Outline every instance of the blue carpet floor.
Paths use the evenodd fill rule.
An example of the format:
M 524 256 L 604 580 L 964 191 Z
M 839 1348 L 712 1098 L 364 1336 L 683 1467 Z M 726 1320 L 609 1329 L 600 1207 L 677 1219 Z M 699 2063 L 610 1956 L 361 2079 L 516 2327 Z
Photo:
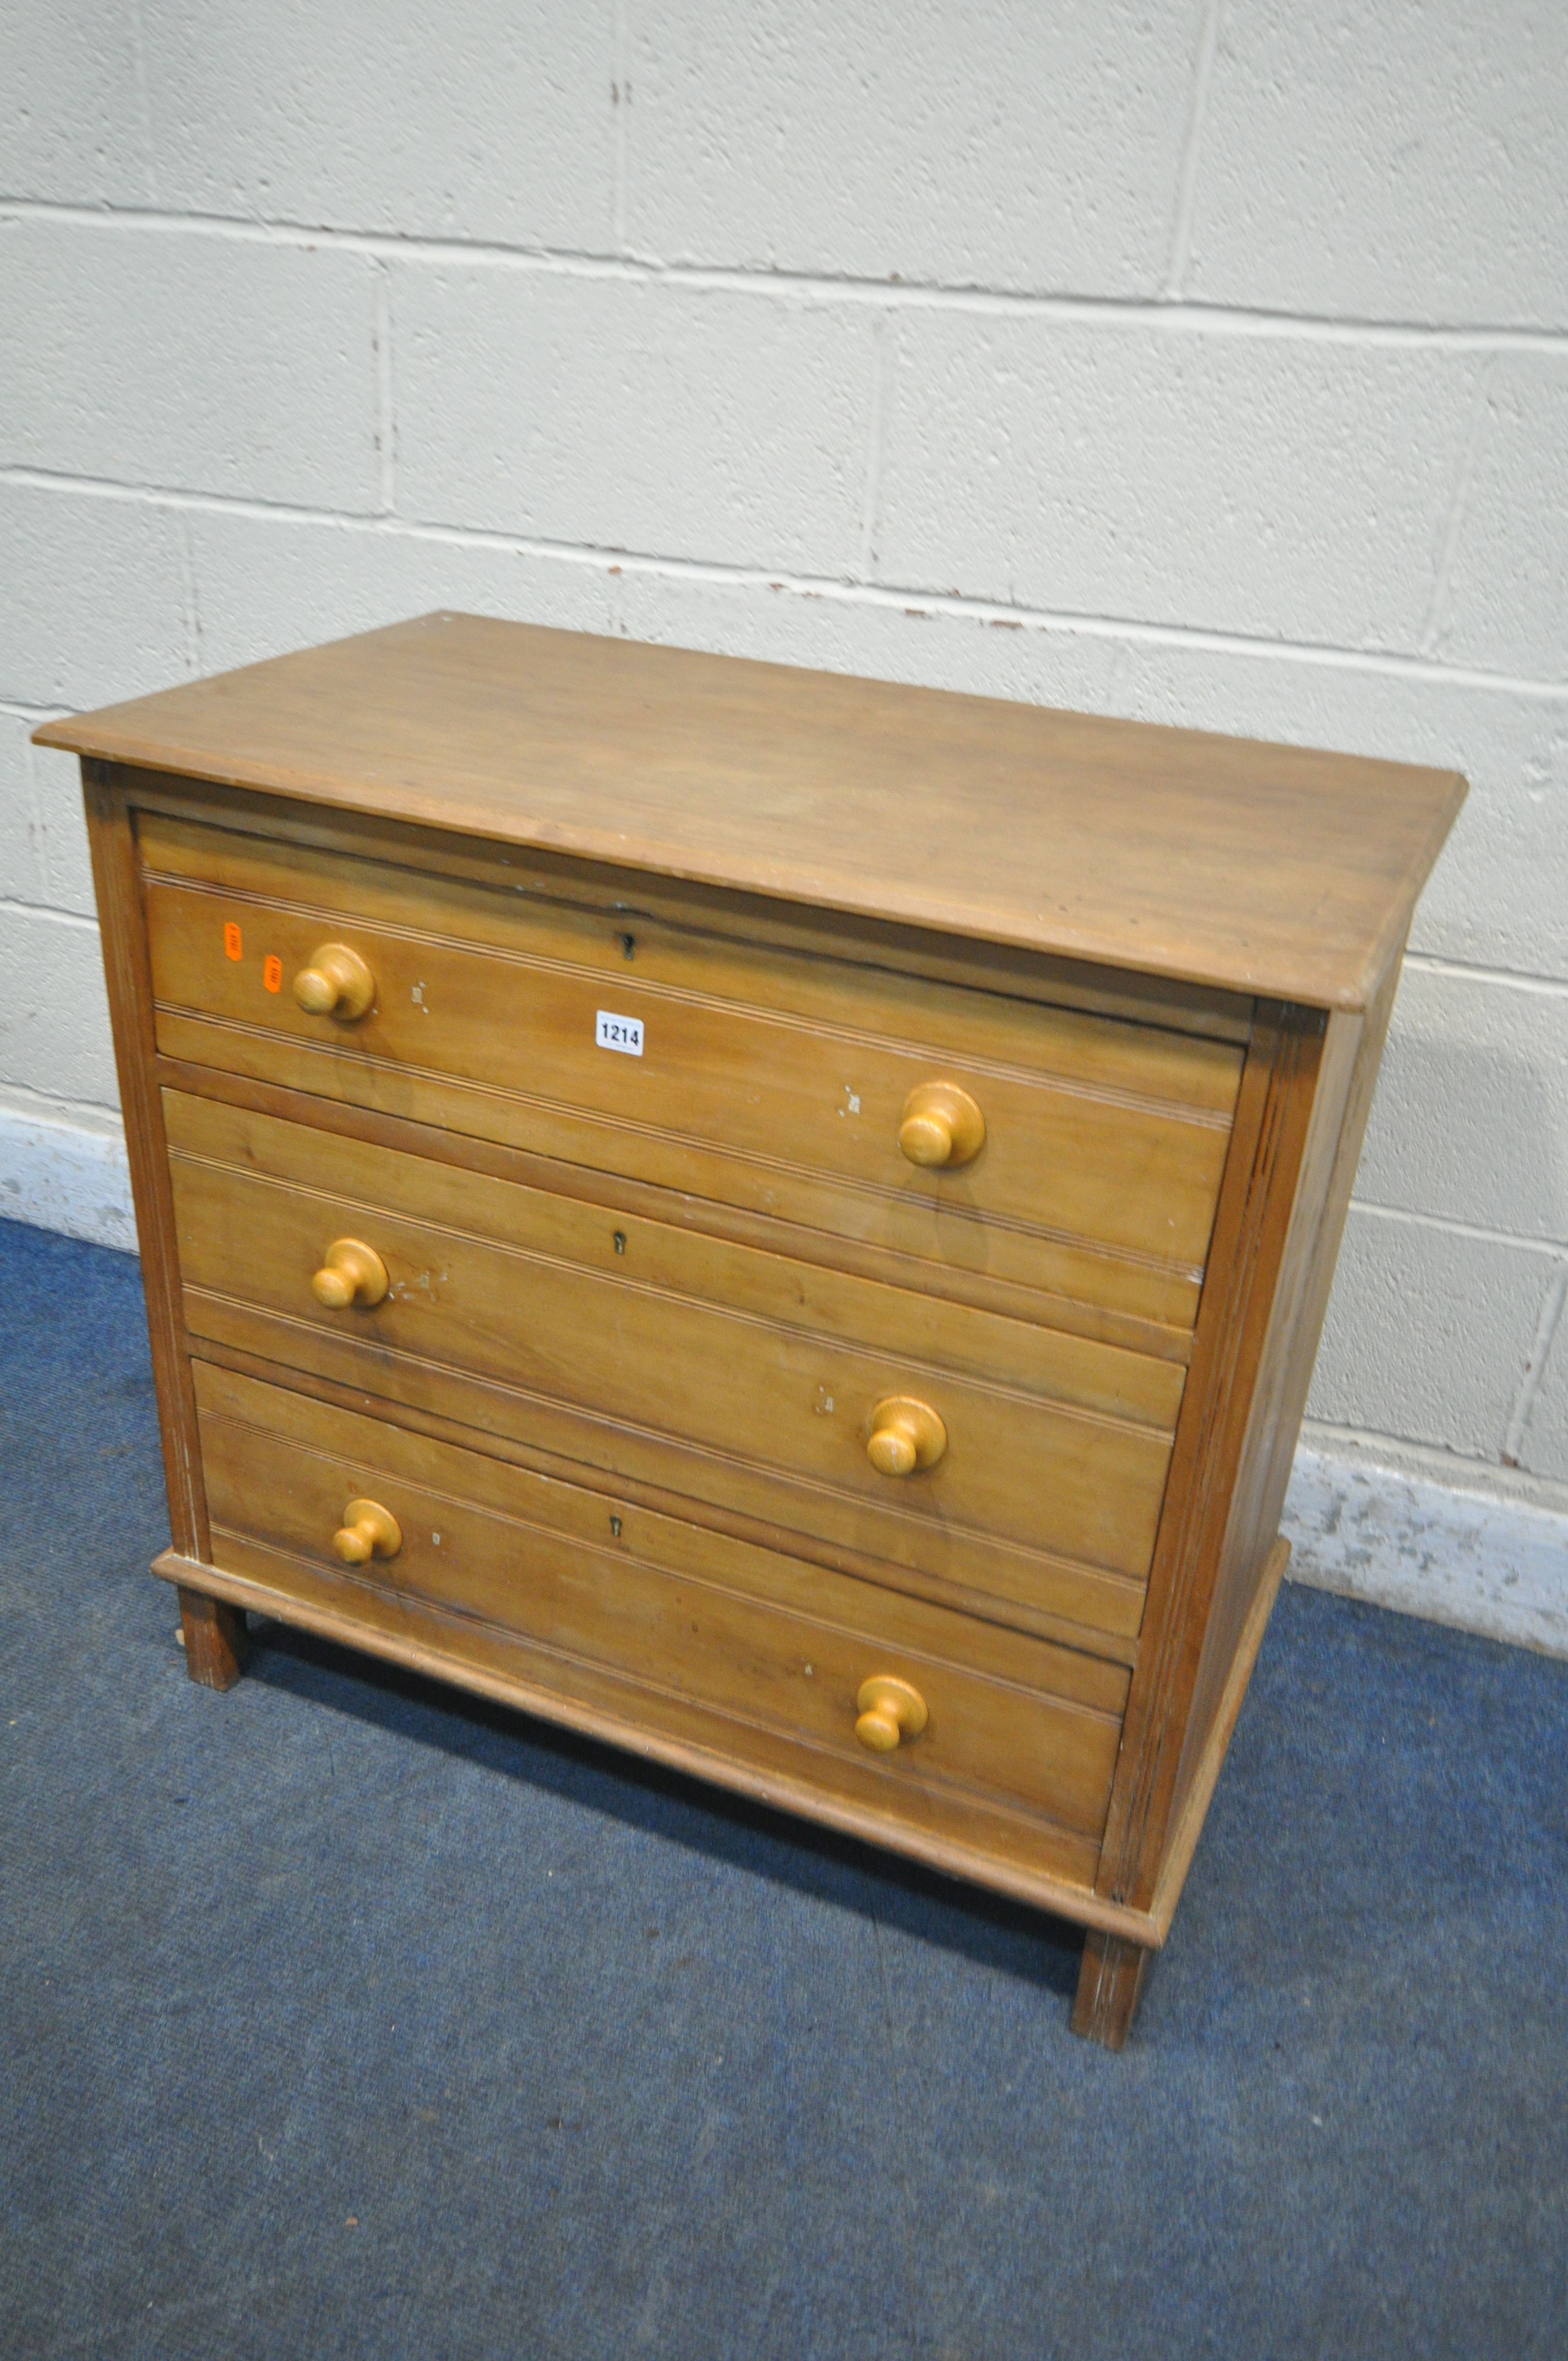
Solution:
M 599 1748 L 270 1626 L 260 1629 L 247 1679 L 223 1698 L 185 1678 L 172 1594 L 144 1571 L 166 1535 L 137 1267 L 125 1257 L 1 1223 L 0 1539 L 5 1684 L 0 1720 L 0 2351 L 8 2356 L 589 2361 L 644 2354 L 686 2361 L 1099 2361 L 1190 2356 L 1552 2356 L 1568 2354 L 1568 1667 L 1299 1589 L 1283 1593 L 1176 1927 L 1120 2059 L 1069 2037 L 1074 1934 Z

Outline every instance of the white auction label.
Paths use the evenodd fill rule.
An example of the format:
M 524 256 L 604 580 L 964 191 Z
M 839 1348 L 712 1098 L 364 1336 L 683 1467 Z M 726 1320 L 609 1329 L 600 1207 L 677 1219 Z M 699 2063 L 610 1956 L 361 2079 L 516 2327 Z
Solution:
M 637 1057 L 643 1055 L 643 1026 L 641 1020 L 601 1010 L 597 1013 L 596 1043 L 600 1048 Z

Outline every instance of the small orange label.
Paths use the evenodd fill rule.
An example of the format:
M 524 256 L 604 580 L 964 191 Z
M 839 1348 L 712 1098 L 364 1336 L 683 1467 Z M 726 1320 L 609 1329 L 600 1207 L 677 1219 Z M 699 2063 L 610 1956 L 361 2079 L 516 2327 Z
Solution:
M 280 991 L 282 980 L 282 962 L 278 955 L 267 955 L 263 967 L 263 979 L 266 990 L 276 994 Z
M 224 949 L 228 959 L 236 962 L 242 959 L 243 951 L 241 928 L 237 923 L 231 921 L 224 923 Z

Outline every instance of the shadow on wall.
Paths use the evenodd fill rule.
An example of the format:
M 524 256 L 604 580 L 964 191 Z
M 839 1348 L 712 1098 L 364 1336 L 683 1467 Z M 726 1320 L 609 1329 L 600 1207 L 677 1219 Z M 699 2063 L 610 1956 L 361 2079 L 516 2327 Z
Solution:
M 1508 1024 L 1488 1042 L 1460 1039 L 1420 1020 L 1441 1012 L 1418 1008 L 1415 1024 L 1394 1027 L 1357 1179 L 1353 1210 L 1309 1408 L 1312 1417 L 1500 1464 L 1557 1275 L 1556 1260 L 1532 1243 L 1564 1239 L 1568 1186 L 1561 1143 L 1568 1127 L 1568 1080 L 1558 1043 L 1556 1002 L 1542 997 L 1538 1028 L 1528 994 L 1509 994 Z

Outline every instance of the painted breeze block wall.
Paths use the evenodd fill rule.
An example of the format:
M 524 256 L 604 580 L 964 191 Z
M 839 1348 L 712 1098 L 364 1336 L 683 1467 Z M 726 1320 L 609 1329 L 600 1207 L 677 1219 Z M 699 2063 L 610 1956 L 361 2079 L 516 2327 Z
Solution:
M 1298 1508 L 1309 1572 L 1552 1645 L 1568 1645 L 1559 1568 L 1568 1474 L 1568 11 L 1545 0 L 1119 5 L 1119 0 L 6 0 L 0 42 L 0 1212 L 132 1243 L 74 764 L 27 746 L 36 721 L 440 605 L 1463 768 L 1473 796 L 1419 916 L 1314 1389 Z M 1460 1576 L 1428 1543 L 1456 1485 L 1477 1539 Z

